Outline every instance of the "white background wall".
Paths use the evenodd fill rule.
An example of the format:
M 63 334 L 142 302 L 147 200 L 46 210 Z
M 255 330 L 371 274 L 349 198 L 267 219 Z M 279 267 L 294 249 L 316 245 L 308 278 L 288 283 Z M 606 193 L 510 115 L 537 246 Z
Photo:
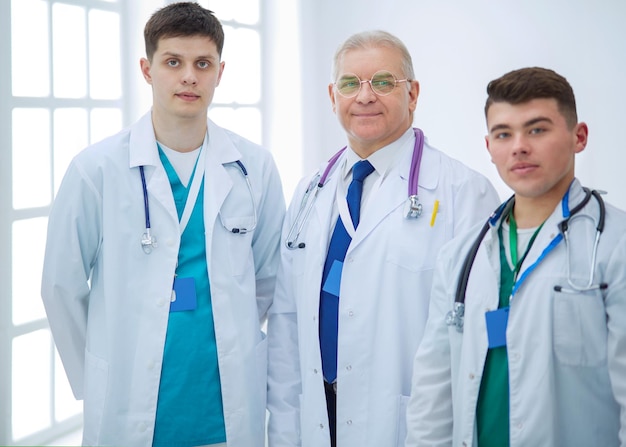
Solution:
M 371 0 L 300 0 L 302 79 L 302 135 L 293 137 L 302 139 L 304 172 L 309 173 L 345 143 L 345 138 L 331 110 L 327 93 L 332 55 L 337 47 L 348 35 L 367 29 L 384 29 L 396 35 L 404 41 L 413 56 L 416 75 L 422 87 L 414 124 L 423 129 L 431 144 L 489 176 L 504 199 L 511 192 L 499 179 L 485 149 L 484 138 L 486 131 L 483 112 L 487 82 L 509 71 L 526 66 L 541 66 L 555 70 L 566 77 L 573 86 L 577 99 L 579 119 L 588 123 L 591 134 L 587 148 L 577 159 L 577 176 L 588 186 L 608 191 L 607 200 L 626 209 L 626 145 L 623 132 L 626 125 L 626 0 Z

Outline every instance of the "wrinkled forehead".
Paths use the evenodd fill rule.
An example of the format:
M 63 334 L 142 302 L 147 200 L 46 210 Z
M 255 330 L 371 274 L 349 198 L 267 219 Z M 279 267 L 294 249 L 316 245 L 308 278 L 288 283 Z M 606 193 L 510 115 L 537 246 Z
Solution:
M 402 56 L 400 51 L 394 48 L 386 46 L 370 46 L 363 48 L 352 48 L 343 52 L 338 59 L 335 71 L 335 79 L 345 73 L 352 73 L 362 78 L 369 78 L 375 73 L 382 70 L 388 71 L 397 76 L 402 76 Z

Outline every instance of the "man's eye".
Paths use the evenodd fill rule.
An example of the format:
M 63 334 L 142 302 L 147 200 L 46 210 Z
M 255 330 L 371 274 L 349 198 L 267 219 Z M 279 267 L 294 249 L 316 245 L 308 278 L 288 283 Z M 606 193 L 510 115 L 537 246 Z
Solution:
M 343 80 L 339 82 L 339 87 L 342 88 L 354 88 L 358 86 L 359 84 L 358 80 L 354 79 L 350 79 L 346 80 Z
M 373 86 L 383 87 L 387 87 L 393 84 L 393 81 L 386 79 L 376 79 L 371 82 L 375 85 Z
M 199 66 L 197 67 L 204 69 L 209 67 L 210 66 L 209 62 L 205 61 L 199 61 L 197 65 Z
M 168 66 L 174 67 L 178 66 L 178 61 L 176 60 L 168 60 L 167 63 Z

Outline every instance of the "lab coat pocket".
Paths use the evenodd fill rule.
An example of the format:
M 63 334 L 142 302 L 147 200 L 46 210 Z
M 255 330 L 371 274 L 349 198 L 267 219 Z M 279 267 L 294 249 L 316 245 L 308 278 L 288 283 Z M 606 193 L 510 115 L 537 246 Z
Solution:
M 241 276 L 247 272 L 252 263 L 252 257 L 251 244 L 253 232 L 252 231 L 244 233 L 240 229 L 251 229 L 254 225 L 254 216 L 242 217 L 222 217 L 224 227 L 230 232 L 226 236 L 228 239 L 228 248 L 229 250 L 228 257 L 230 261 L 232 270 L 234 276 Z
M 553 327 L 553 339 L 555 356 L 561 364 L 575 366 L 595 366 L 605 363 L 607 359 L 607 335 L 606 314 L 602 297 L 598 292 L 574 293 L 554 292 L 553 309 L 554 314 Z
M 86 351 L 85 363 L 84 418 L 84 422 L 83 443 L 87 445 L 99 445 L 102 421 L 106 400 L 106 395 L 108 387 L 108 363 L 104 360 Z
M 394 225 L 385 227 L 387 239 L 385 246 L 386 260 L 390 263 L 412 272 L 424 271 L 433 269 L 438 251 L 445 242 L 445 234 L 443 225 L 430 227 L 423 216 L 417 219 L 407 219 L 398 211 L 389 218 Z
M 403 447 L 405 444 L 405 440 L 407 435 L 407 431 L 406 414 L 409 398 L 408 396 L 400 395 L 398 401 L 398 407 L 397 430 L 397 434 L 396 445 L 399 447 Z

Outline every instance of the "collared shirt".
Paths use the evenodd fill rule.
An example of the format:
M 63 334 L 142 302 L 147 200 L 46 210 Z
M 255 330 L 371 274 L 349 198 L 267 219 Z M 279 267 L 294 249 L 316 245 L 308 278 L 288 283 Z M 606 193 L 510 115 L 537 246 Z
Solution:
M 381 184 L 392 167 L 399 162 L 400 157 L 404 150 L 410 149 L 415 144 L 415 135 L 412 127 L 409 127 L 402 136 L 390 144 L 379 149 L 369 156 L 367 160 L 371 163 L 375 170 L 363 181 L 363 189 L 361 203 L 361 213 L 365 212 L 371 192 Z M 341 180 L 337 183 L 338 195 L 342 197 L 346 197 L 348 187 L 352 180 L 352 166 L 359 161 L 364 160 L 348 145 L 345 158 L 338 169 L 341 175 Z M 330 232 L 332 232 L 339 214 L 339 210 L 336 201 L 334 204 Z

